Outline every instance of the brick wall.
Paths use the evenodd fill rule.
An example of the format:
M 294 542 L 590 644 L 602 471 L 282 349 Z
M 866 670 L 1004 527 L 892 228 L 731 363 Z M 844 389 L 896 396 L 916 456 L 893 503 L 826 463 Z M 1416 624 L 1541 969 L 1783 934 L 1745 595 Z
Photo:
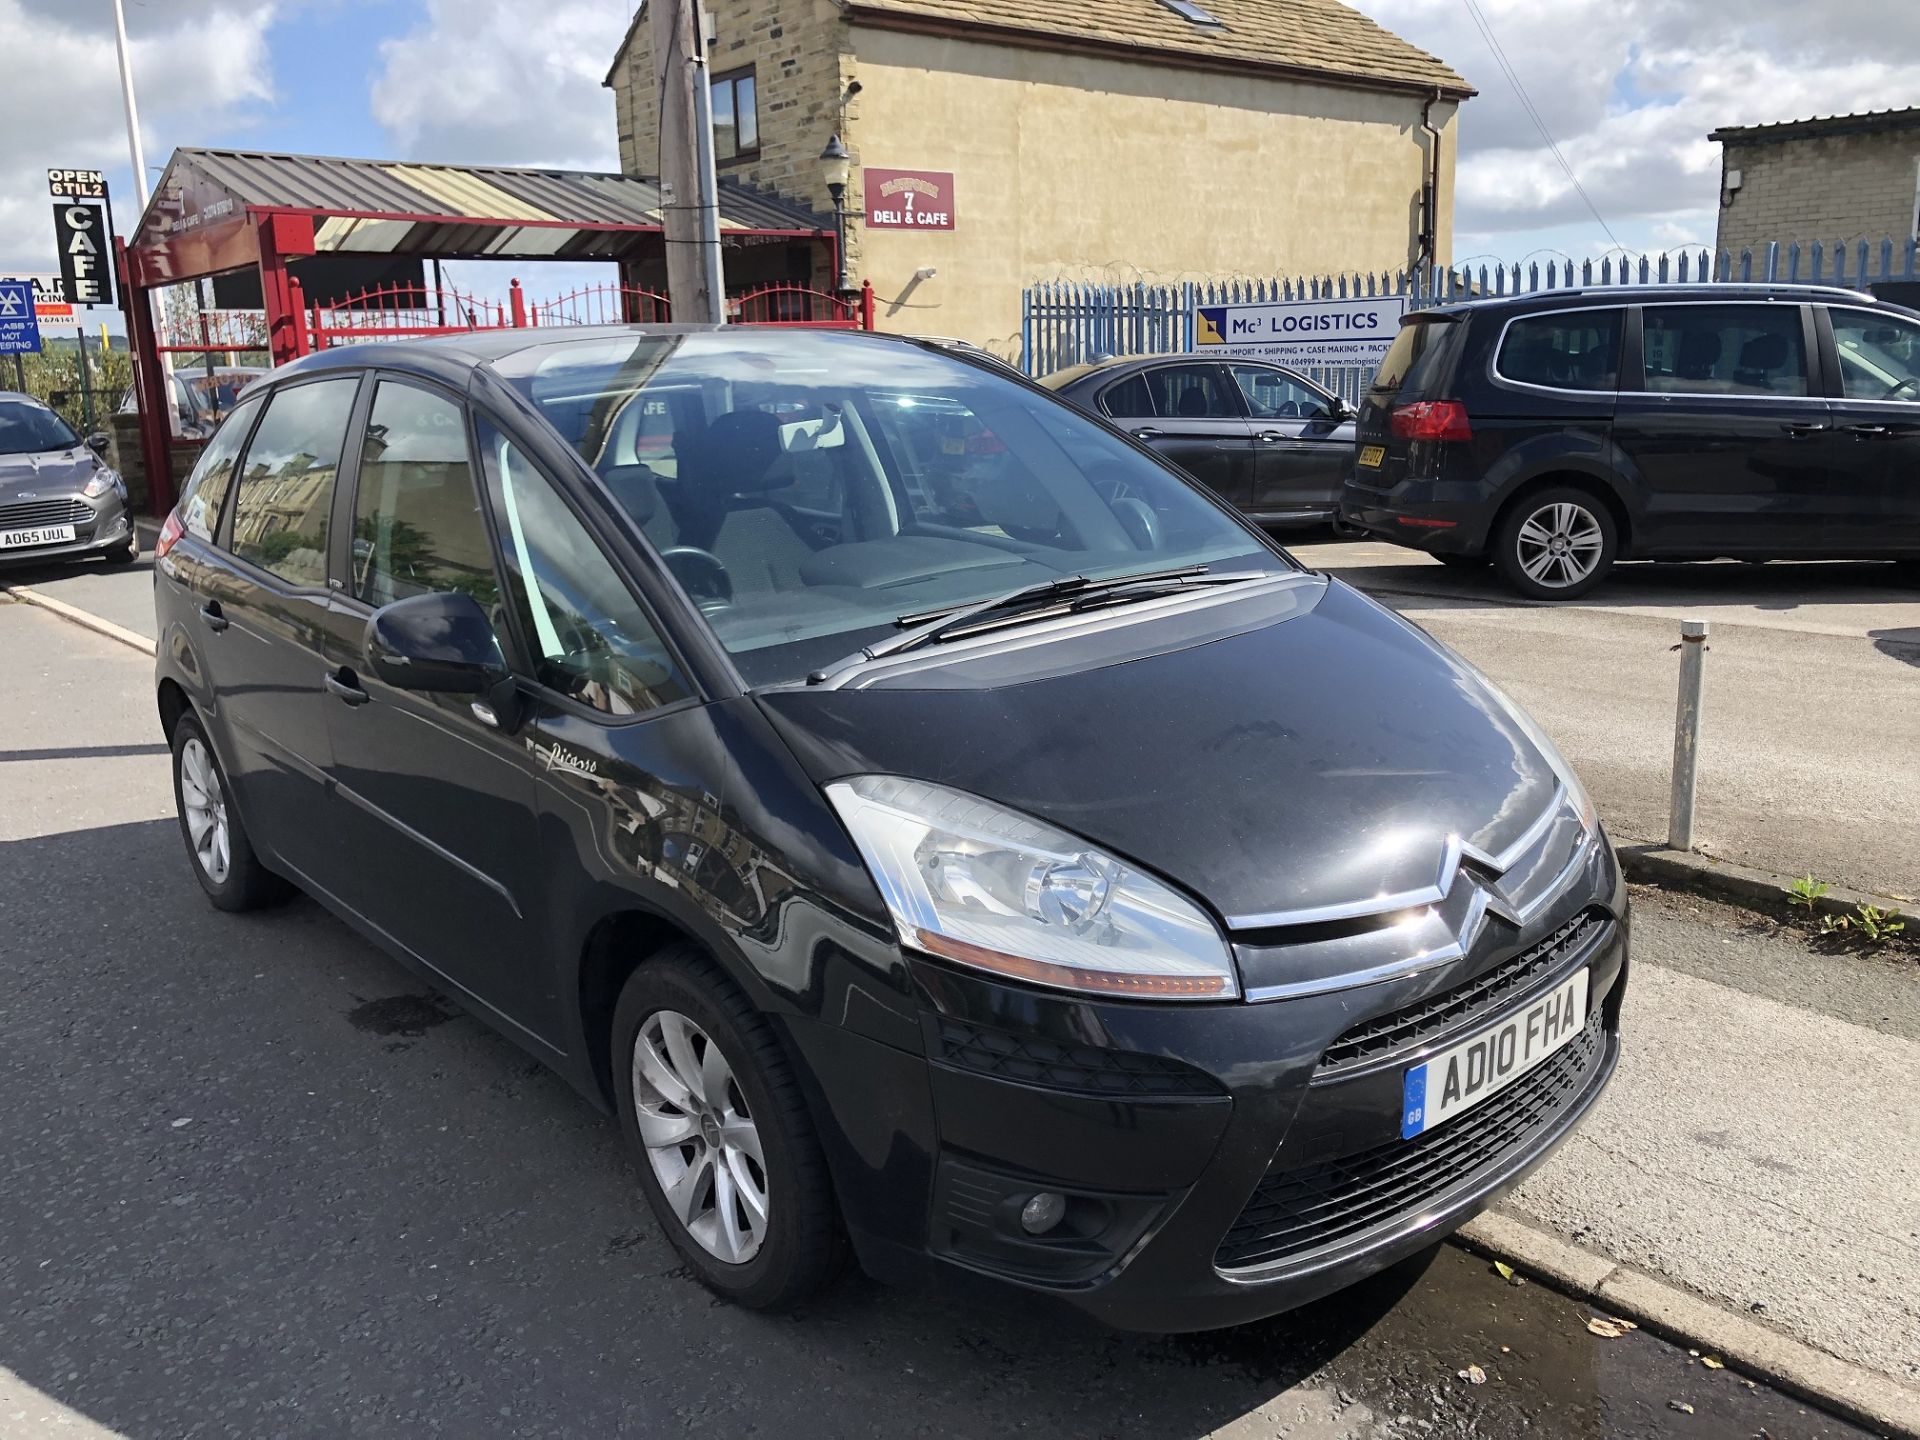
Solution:
M 1728 142 L 1723 151 L 1722 202 L 1718 224 L 1717 248 L 1737 253 L 1744 248 L 1758 250 L 1770 241 L 1807 243 L 1905 238 L 1912 233 L 1917 170 L 1920 166 L 1920 131 L 1910 129 L 1878 134 L 1851 134 L 1756 143 Z M 1728 198 L 1726 173 L 1740 170 L 1742 186 Z
M 824 212 L 831 206 L 819 177 L 818 155 L 838 125 L 838 100 L 843 84 L 845 29 L 833 0 L 708 0 L 717 33 L 710 58 L 713 74 L 722 75 L 751 65 L 755 73 L 761 145 L 758 155 L 720 162 L 719 173 Z M 622 171 L 633 175 L 658 176 L 658 116 L 648 22 L 641 18 L 612 72 Z

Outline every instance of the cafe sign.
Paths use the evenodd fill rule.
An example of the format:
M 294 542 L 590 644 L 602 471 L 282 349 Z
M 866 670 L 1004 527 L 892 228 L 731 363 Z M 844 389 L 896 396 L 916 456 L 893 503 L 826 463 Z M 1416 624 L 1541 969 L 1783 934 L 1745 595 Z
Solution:
M 865 222 L 869 229 L 954 230 L 953 173 L 868 167 L 863 171 L 863 191 L 866 209 Z

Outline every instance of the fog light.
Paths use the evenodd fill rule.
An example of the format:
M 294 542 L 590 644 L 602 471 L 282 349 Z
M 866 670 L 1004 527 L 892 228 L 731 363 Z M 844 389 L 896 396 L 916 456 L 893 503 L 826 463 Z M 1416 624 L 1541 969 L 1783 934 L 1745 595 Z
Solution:
M 1064 1196 L 1056 1192 L 1041 1192 L 1031 1197 L 1023 1207 L 1020 1216 L 1021 1224 L 1027 1232 L 1037 1235 L 1042 1234 L 1057 1226 L 1065 1215 L 1066 1201 Z

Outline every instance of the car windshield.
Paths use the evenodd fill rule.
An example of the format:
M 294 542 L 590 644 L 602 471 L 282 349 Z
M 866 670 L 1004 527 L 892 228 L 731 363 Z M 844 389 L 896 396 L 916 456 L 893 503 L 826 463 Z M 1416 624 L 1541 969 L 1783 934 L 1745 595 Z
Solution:
M 69 449 L 80 443 L 76 433 L 53 411 L 35 402 L 15 399 L 0 399 L 0 454 L 23 454 Z
M 996 371 L 914 344 L 814 331 L 740 330 L 582 339 L 519 351 L 496 366 L 588 461 L 655 544 L 751 684 L 786 683 L 899 630 L 898 620 L 973 603 L 1037 582 L 1072 576 L 1100 578 L 1200 565 L 1214 572 L 1284 570 L 1287 562 L 1180 477 L 1078 412 Z

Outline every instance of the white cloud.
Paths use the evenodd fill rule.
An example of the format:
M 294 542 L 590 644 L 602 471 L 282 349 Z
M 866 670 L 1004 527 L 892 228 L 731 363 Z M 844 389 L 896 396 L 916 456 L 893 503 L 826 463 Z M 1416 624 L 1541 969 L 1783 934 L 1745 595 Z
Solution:
M 629 20 L 628 0 L 547 0 L 533 17 L 525 0 L 427 0 L 425 22 L 380 46 L 380 65 L 372 84 L 372 114 L 400 151 L 416 158 L 455 162 L 617 169 L 618 161 L 612 95 L 600 86 Z
M 106 5 L 0 0 L 0 28 L 10 60 L 6 85 L 0 87 L 0 269 L 55 270 L 51 204 L 43 171 L 48 168 L 99 168 L 129 176 L 129 161 L 110 11 Z M 145 7 L 129 7 L 133 67 L 148 163 L 164 164 L 175 136 L 190 137 L 216 125 L 233 123 L 271 100 L 266 32 L 274 20 L 274 6 L 251 4 L 231 9 L 215 4 L 158 16 Z M 124 236 L 137 218 L 137 202 L 124 180 L 113 187 L 116 230 Z
M 1619 240 L 1633 250 L 1712 242 L 1721 148 L 1705 138 L 1716 127 L 1910 105 L 1920 93 L 1920 7 L 1886 5 L 1883 0 L 1752 0 L 1738 8 L 1704 9 L 1693 0 L 1476 0 L 1499 44 L 1591 199 Z M 1456 205 L 1456 253 L 1484 249 L 1511 258 L 1547 238 L 1579 233 L 1581 254 L 1606 246 L 1606 237 L 1546 146 L 1462 0 L 1358 0 L 1376 20 L 1455 65 L 1481 92 L 1462 107 Z

